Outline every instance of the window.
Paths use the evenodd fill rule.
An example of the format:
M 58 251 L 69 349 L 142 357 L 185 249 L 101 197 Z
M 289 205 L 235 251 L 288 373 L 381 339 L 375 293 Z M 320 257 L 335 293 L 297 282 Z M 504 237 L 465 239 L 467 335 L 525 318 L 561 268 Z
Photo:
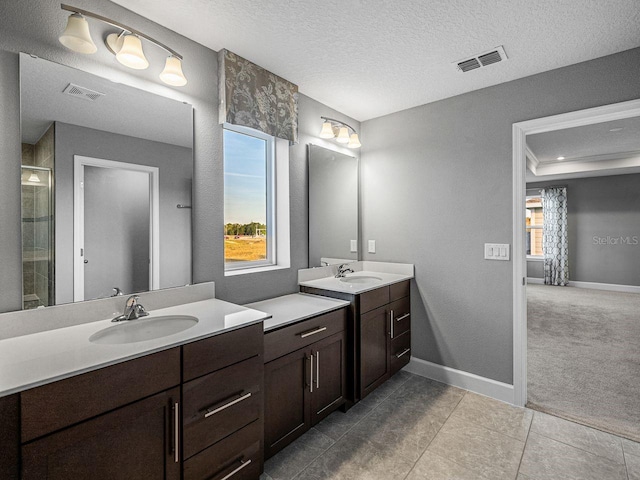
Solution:
M 526 253 L 528 257 L 542 258 L 543 254 L 542 246 L 543 236 L 543 214 L 542 199 L 538 196 L 526 197 Z
M 239 270 L 276 264 L 276 236 L 274 183 L 275 157 L 275 138 L 255 130 L 244 127 L 225 125 L 223 137 L 224 158 L 224 240 L 225 270 Z

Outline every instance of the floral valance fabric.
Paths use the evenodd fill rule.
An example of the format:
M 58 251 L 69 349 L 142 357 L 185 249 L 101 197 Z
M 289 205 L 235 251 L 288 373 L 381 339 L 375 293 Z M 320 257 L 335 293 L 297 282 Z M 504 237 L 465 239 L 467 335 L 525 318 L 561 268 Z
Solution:
M 276 137 L 286 139 L 293 143 L 298 143 L 298 86 L 223 48 L 219 53 L 220 91 L 220 122 L 250 127 Z

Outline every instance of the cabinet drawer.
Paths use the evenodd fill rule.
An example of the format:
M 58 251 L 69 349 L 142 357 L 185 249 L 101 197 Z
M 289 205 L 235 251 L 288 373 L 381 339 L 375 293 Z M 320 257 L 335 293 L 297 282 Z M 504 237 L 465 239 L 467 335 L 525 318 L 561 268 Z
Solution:
M 399 300 L 397 300 L 389 304 L 389 308 L 391 312 L 391 317 L 392 327 L 391 334 L 392 339 L 397 337 L 409 330 L 411 325 L 410 308 L 410 297 L 406 297 Z
M 274 331 L 269 332 L 264 335 L 264 359 L 265 363 L 289 353 L 309 345 L 317 341 L 330 336 L 346 329 L 346 309 L 342 308 Z
M 389 287 L 385 286 L 380 288 L 363 293 L 359 295 L 360 301 L 360 314 L 362 314 L 389 303 Z
M 183 480 L 220 480 L 225 478 L 229 480 L 254 480 L 258 478 L 262 469 L 261 446 L 260 440 L 262 433 L 261 422 L 254 422 L 242 429 L 184 462 Z
M 264 366 L 261 357 L 255 356 L 250 359 L 191 381 L 183 385 L 183 458 L 188 458 L 234 432 L 262 417 L 263 402 L 262 389 Z
M 22 442 L 26 442 L 41 436 L 109 411 L 180 384 L 180 348 L 168 350 L 121 363 L 32 389 L 21 393 L 21 434 Z
M 406 280 L 390 285 L 389 288 L 390 289 L 389 296 L 389 300 L 392 302 L 401 298 L 410 296 L 410 280 Z
M 391 343 L 391 349 L 390 372 L 392 375 L 409 363 L 411 355 L 411 332 L 408 331 L 394 338 Z
M 192 343 L 183 346 L 183 373 L 185 382 L 257 355 L 261 355 L 263 350 L 263 326 L 261 322 L 253 325 Z

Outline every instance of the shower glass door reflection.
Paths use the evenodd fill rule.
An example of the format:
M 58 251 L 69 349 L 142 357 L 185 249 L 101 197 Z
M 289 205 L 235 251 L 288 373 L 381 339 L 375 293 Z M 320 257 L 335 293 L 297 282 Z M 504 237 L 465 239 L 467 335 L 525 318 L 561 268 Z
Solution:
M 28 309 L 52 305 L 54 301 L 53 248 L 53 216 L 52 193 L 52 173 L 50 168 L 27 166 L 22 166 L 21 175 L 22 229 L 23 287 L 23 308 Z

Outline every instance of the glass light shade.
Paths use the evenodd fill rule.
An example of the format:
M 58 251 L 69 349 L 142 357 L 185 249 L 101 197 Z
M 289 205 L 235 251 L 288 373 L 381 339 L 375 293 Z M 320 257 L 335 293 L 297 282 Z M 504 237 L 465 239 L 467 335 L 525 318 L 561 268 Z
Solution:
M 144 54 L 140 38 L 134 35 L 126 35 L 124 38 L 122 47 L 116 55 L 116 59 L 122 64 L 133 69 L 148 69 L 149 63 Z
M 165 66 L 159 77 L 163 82 L 169 85 L 176 86 L 183 86 L 187 84 L 187 80 L 182 71 L 182 63 L 180 59 L 174 56 L 169 56 L 166 61 Z
M 335 136 L 333 129 L 333 125 L 329 121 L 325 121 L 322 126 L 322 129 L 319 136 L 320 138 L 324 138 L 326 139 L 330 138 L 334 138 Z
M 66 28 L 62 35 L 59 37 L 59 41 L 66 47 L 76 52 L 86 54 L 92 54 L 96 52 L 97 48 L 90 35 L 89 26 L 87 20 L 81 15 L 77 13 L 74 13 L 69 16 Z
M 354 133 L 350 136 L 349 141 L 347 147 L 350 148 L 360 148 L 361 146 L 357 133 Z
M 341 127 L 340 127 L 338 135 L 336 139 L 337 143 L 348 143 L 349 141 L 349 137 L 348 128 L 345 126 Z
M 34 182 L 39 183 L 40 181 L 40 179 L 35 171 L 33 171 L 30 176 L 28 180 L 28 182 Z

